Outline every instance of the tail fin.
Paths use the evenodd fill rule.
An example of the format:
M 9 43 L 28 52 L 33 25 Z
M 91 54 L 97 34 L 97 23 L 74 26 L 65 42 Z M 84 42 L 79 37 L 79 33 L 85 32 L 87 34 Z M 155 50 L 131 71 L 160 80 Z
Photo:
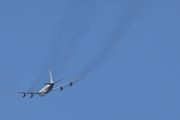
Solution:
M 52 70 L 49 70 L 50 76 L 50 83 L 44 83 L 42 84 L 47 85 L 54 84 L 63 80 L 64 79 L 58 80 L 60 81 L 53 82 L 51 71 Z
M 52 74 L 51 75 L 51 70 L 49 70 L 50 76 L 50 83 L 53 83 Z

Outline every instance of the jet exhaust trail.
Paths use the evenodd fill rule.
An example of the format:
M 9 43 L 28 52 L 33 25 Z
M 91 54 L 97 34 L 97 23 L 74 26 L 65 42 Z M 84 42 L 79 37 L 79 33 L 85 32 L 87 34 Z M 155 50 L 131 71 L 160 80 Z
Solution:
M 113 49 L 115 47 L 125 34 L 125 33 L 133 20 L 133 19 L 137 13 L 141 4 L 142 4 L 141 1 L 136 1 L 136 3 L 131 3 L 131 5 L 129 7 L 128 11 L 125 13 L 127 13 L 123 18 L 117 25 L 113 32 L 109 37 L 107 40 L 108 42 L 92 61 L 83 69 L 79 76 L 85 77 L 90 73 L 97 67 L 106 59 Z
M 92 1 L 92 3 L 80 1 L 75 1 L 77 2 L 73 3 L 69 10 L 65 15 L 63 20 L 61 22 L 61 27 L 56 36 L 55 39 L 52 40 L 52 44 L 50 48 L 51 53 L 53 53 L 48 57 L 51 58 L 47 61 L 38 75 L 37 78 L 32 85 L 29 90 L 30 91 L 34 90 L 42 81 L 47 79 L 48 78 L 47 73 L 47 71 L 52 70 L 53 70 L 54 76 L 56 80 L 57 75 L 61 74 L 62 71 L 67 67 L 69 62 L 73 58 L 74 52 L 79 42 L 83 37 L 88 29 L 89 25 L 89 22 L 91 22 L 93 12 L 89 12 L 92 11 L 94 5 Z M 86 66 L 84 68 L 78 77 L 81 76 L 84 78 L 86 76 L 91 72 L 106 59 L 113 49 L 122 38 L 132 21 L 135 15 L 136 14 L 141 2 L 139 1 L 135 3 L 137 4 L 132 3 L 124 17 L 118 23 L 113 31 L 113 35 L 112 33 L 107 40 L 108 42 L 92 61 Z

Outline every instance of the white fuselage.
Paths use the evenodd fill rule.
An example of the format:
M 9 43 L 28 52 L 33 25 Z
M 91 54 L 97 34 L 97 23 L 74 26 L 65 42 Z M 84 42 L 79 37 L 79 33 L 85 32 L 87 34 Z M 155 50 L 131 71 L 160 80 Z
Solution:
M 39 96 L 42 97 L 49 93 L 52 89 L 54 85 L 55 84 L 50 84 L 48 85 L 47 85 L 38 92 L 40 93 Z

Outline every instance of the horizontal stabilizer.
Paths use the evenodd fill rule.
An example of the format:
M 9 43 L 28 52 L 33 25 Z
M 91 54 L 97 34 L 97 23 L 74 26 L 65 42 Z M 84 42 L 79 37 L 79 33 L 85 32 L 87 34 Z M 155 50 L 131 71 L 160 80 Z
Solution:
M 62 78 L 61 80 L 51 83 L 44 83 L 42 84 L 47 85 L 54 84 L 63 80 Z
M 49 85 L 54 83 L 42 83 L 45 85 Z
M 59 82 L 65 79 L 60 79 L 62 80 L 59 80 L 55 82 L 54 83 L 54 84 Z

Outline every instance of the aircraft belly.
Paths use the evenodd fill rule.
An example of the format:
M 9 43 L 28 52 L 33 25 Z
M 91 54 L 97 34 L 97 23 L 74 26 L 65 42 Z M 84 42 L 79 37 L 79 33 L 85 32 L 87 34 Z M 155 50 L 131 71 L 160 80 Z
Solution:
M 46 93 L 43 93 L 39 94 L 40 97 L 42 97 L 46 95 Z
M 51 91 L 48 91 L 44 92 L 38 95 L 41 97 L 42 97 L 49 93 Z

